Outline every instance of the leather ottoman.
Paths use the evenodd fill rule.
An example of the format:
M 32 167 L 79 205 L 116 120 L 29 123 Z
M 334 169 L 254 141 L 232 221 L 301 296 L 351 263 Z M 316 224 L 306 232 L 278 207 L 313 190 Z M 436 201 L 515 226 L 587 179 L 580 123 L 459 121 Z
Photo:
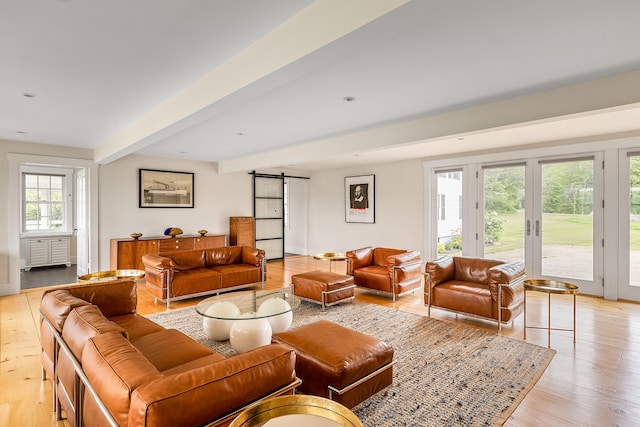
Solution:
M 272 340 L 290 347 L 296 352 L 296 375 L 303 380 L 298 388 L 300 392 L 331 399 L 349 408 L 355 406 L 392 383 L 394 350 L 391 346 L 372 337 L 325 320 L 316 322 L 274 335 Z
M 355 286 L 353 277 L 330 272 L 320 271 L 313 271 L 297 274 L 292 276 L 292 286 L 294 294 L 302 299 L 322 304 L 322 310 L 326 307 L 340 302 L 347 299 L 352 300 L 354 297 L 354 290 Z

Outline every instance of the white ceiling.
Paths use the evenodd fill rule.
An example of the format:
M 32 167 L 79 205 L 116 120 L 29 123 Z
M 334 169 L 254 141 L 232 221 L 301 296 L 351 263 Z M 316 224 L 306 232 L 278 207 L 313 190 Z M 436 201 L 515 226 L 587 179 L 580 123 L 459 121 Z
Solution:
M 0 0 L 0 139 L 92 148 L 97 162 L 105 163 L 132 153 L 216 162 L 221 171 L 279 167 L 308 170 L 410 158 L 421 158 L 588 136 L 640 130 L 640 2 L 636 0 L 542 0 L 535 2 L 504 0 L 388 0 L 383 2 L 310 0 L 109 0 Z

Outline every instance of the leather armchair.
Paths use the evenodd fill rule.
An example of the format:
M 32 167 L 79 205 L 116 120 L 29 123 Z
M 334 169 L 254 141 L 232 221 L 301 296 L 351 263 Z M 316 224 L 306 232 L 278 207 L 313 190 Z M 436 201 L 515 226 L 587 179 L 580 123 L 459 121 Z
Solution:
M 502 323 L 506 323 L 514 319 L 523 312 L 525 268 L 523 263 L 515 261 L 509 262 L 476 258 L 445 256 L 434 261 L 427 262 L 425 266 L 425 284 L 424 301 L 428 308 L 428 316 L 432 306 L 439 308 L 498 321 L 498 330 L 501 330 Z
M 347 274 L 353 276 L 355 285 L 391 294 L 394 302 L 396 297 L 421 287 L 421 261 L 419 252 L 388 248 L 376 248 L 370 246 L 346 252 L 347 262 Z

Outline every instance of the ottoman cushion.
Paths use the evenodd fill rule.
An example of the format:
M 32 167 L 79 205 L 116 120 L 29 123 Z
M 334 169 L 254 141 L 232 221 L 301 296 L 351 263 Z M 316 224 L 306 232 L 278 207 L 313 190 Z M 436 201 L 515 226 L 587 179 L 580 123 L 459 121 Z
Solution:
M 313 271 L 297 274 L 292 276 L 292 281 L 294 285 L 294 294 L 303 298 L 310 299 L 315 301 L 322 302 L 322 292 L 331 292 L 325 296 L 325 304 L 330 304 L 334 302 L 353 297 L 354 293 L 354 288 L 342 289 L 344 287 L 353 285 L 354 281 L 353 277 L 330 272 L 320 271 Z
M 393 361 L 394 350 L 391 346 L 372 337 L 324 320 L 273 335 L 273 341 L 290 346 L 296 352 L 296 375 L 304 380 L 299 388 L 301 392 L 329 398 L 328 385 L 340 390 L 361 379 Z M 393 370 L 389 368 L 345 394 L 340 396 L 333 395 L 335 400 L 350 408 L 391 384 Z

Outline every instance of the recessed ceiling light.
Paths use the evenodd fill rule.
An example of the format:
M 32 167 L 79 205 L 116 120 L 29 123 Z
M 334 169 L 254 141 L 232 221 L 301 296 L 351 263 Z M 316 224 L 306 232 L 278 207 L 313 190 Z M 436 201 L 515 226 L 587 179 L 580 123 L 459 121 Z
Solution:
M 28 132 L 24 131 L 16 131 L 17 134 L 28 134 Z
M 180 154 L 187 154 L 187 152 L 185 151 L 181 151 Z
M 239 136 L 243 136 L 246 135 L 242 132 L 237 132 L 236 135 Z
M 462 141 L 466 138 L 462 137 L 459 137 L 458 140 L 460 141 Z
M 36 95 L 32 93 L 23 93 L 23 96 L 27 98 L 36 98 Z
M 344 101 L 349 102 L 355 101 L 356 98 L 352 96 L 345 96 L 343 99 Z

